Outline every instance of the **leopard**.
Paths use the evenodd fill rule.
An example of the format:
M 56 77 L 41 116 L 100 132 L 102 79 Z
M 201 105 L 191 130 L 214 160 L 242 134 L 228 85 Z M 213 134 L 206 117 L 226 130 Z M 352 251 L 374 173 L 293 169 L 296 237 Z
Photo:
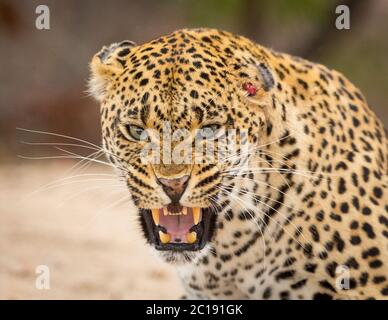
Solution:
M 347 300 L 388 299 L 388 143 L 383 124 L 369 106 L 362 92 L 339 72 L 323 65 L 265 47 L 245 37 L 217 29 L 197 28 L 179 30 L 140 45 L 128 40 L 105 46 L 91 58 L 89 91 L 100 104 L 102 143 L 107 158 L 125 183 L 147 245 L 177 273 L 187 299 L 329 300 Z M 170 139 L 180 129 L 197 138 L 197 132 L 208 134 L 197 144 L 202 147 L 213 145 L 213 150 L 221 150 L 223 138 L 234 136 L 236 143 L 232 151 L 217 157 L 204 156 L 190 148 L 191 161 L 174 161 L 178 154 L 172 155 L 185 138 Z M 156 146 L 152 162 L 144 149 L 150 145 Z M 185 146 L 192 146 L 194 142 L 189 139 Z

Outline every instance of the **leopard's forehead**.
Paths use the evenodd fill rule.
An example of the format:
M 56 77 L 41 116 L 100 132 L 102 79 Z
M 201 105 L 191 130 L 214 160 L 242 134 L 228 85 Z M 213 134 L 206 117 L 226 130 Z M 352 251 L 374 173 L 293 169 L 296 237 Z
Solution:
M 189 31 L 178 31 L 174 33 L 136 47 L 129 50 L 125 48 L 117 53 L 117 59 L 124 67 L 123 71 L 117 76 L 111 89 L 107 104 L 115 103 L 124 111 L 120 116 L 124 118 L 138 118 L 144 123 L 152 119 L 153 122 L 170 121 L 174 124 L 193 125 L 201 122 L 206 118 L 215 118 L 222 122 L 232 110 L 231 100 L 235 89 L 234 82 L 235 74 L 239 72 L 239 66 L 248 62 L 235 56 L 232 50 L 242 49 L 241 44 L 237 45 L 229 34 L 219 31 L 213 30 L 206 32 L 191 30 Z

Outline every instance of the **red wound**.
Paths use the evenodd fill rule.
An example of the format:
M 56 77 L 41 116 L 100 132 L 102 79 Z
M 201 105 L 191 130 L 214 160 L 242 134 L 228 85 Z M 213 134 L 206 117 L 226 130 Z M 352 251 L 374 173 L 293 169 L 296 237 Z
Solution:
M 247 91 L 249 97 L 250 96 L 255 96 L 258 90 L 252 83 L 244 83 L 243 85 L 243 89 Z

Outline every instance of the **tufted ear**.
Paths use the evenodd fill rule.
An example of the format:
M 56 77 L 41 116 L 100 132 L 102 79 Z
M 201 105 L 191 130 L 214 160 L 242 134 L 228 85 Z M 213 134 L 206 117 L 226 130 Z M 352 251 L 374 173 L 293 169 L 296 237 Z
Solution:
M 126 61 L 125 57 L 128 55 L 131 49 L 137 45 L 134 42 L 126 40 L 119 43 L 114 43 L 107 47 L 104 46 L 98 53 L 94 55 L 90 64 L 91 74 L 88 87 L 90 94 L 100 101 L 104 98 L 107 87 L 112 79 L 123 71 L 125 67 Z

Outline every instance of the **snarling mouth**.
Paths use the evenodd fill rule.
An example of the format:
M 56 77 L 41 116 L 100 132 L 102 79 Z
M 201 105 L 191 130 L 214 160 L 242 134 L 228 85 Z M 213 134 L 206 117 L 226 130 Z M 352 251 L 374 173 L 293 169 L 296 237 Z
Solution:
M 185 250 L 194 251 L 202 249 L 210 239 L 214 229 L 215 213 L 211 210 L 207 208 L 191 207 L 185 207 L 178 205 L 169 205 L 165 207 L 157 209 L 141 209 L 141 220 L 145 234 L 149 241 L 154 245 L 157 250 L 166 250 L 183 251 Z

